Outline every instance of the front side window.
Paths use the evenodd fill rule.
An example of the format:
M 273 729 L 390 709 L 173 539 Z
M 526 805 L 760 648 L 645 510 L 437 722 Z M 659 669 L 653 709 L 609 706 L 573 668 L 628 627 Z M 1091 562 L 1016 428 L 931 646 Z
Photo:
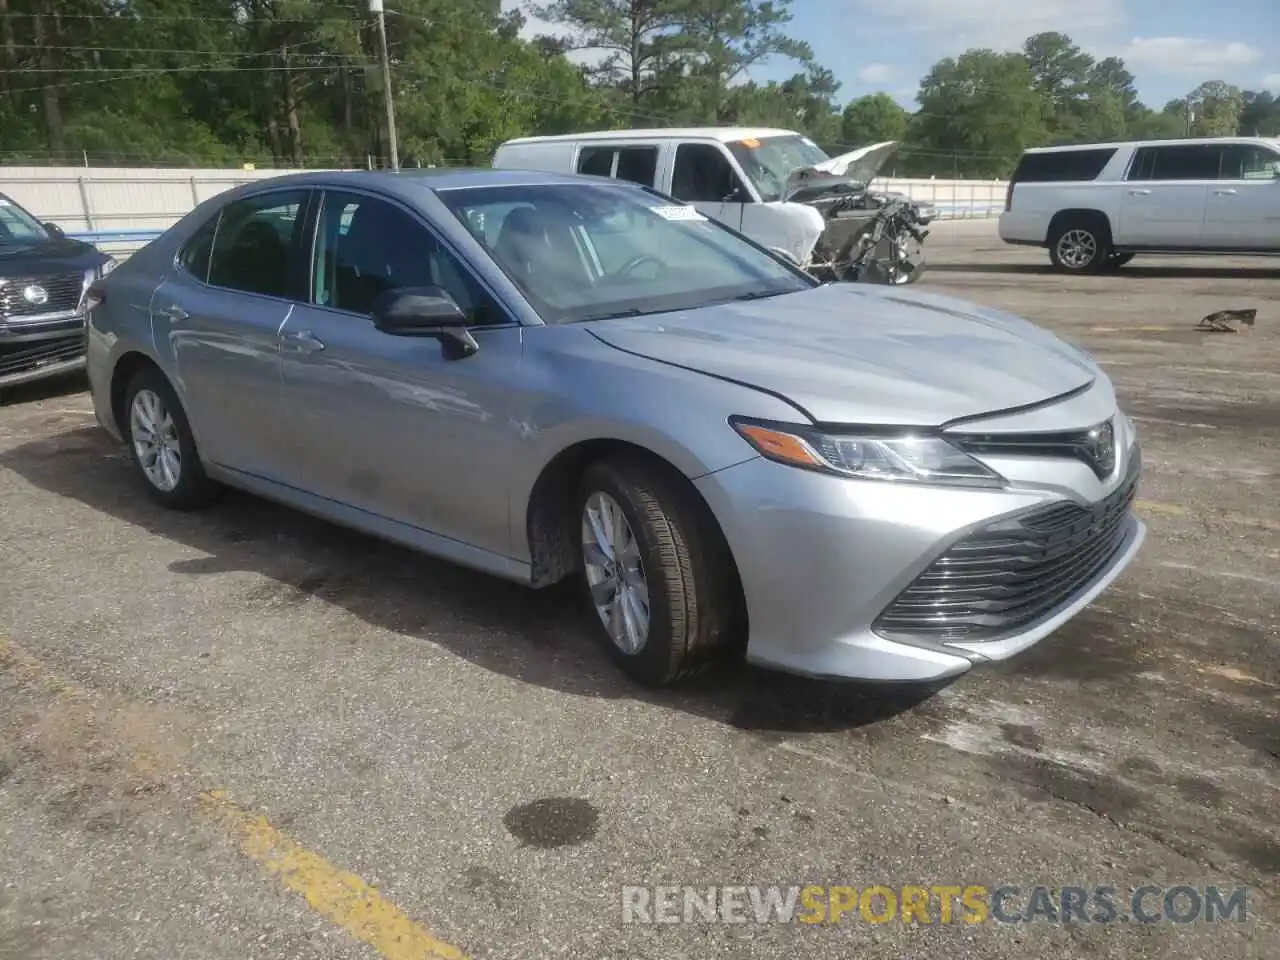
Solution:
M 1240 144 L 1238 145 L 1227 145 L 1222 148 L 1222 157 L 1220 171 L 1220 179 L 1238 180 L 1271 180 L 1280 176 L 1280 153 L 1259 146 Z
M 402 208 L 384 200 L 340 191 L 325 191 L 316 234 L 312 271 L 312 301 L 318 305 L 365 315 L 369 315 L 378 297 L 389 290 L 434 286 L 444 289 L 475 324 L 507 323 L 505 315 L 460 261 L 438 241 L 432 232 Z
M 781 200 L 791 173 L 796 170 L 815 166 L 830 159 L 826 153 L 809 139 L 795 134 L 737 141 L 727 145 L 766 203 Z
M 1138 150 L 1127 179 L 1133 181 L 1204 180 L 1212 180 L 1218 177 L 1221 147 L 1205 145 L 1171 145 L 1143 147 Z
M 713 144 L 683 143 L 678 146 L 675 157 L 672 178 L 672 196 L 686 202 L 746 202 L 750 197 L 722 148 Z
M 562 185 L 462 188 L 439 191 L 440 198 L 463 224 L 485 223 L 484 230 L 475 232 L 493 258 L 548 323 L 583 321 L 618 315 L 637 315 L 692 308 L 735 300 L 780 295 L 811 288 L 817 283 L 687 206 L 674 206 L 651 192 L 620 184 L 568 184 Z
M 0 244 L 41 242 L 49 239 L 49 232 L 36 218 L 6 196 L 0 195 Z
M 217 225 L 209 261 L 208 284 L 242 292 L 285 298 L 290 295 L 292 251 L 301 223 L 307 192 L 302 190 L 273 192 L 236 201 L 224 208 Z

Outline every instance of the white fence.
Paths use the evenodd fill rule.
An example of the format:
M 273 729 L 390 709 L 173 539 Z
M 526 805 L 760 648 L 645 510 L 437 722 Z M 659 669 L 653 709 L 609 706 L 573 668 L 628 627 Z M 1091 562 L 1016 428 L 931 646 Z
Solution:
M 136 248 L 167 228 L 201 201 L 240 184 L 280 174 L 279 170 L 39 167 L 0 167 L 0 193 L 6 194 L 42 220 L 56 223 L 69 234 L 95 243 L 107 250 Z M 943 218 L 991 217 L 1002 211 L 1007 182 L 927 179 L 885 179 L 876 182 L 875 187 L 903 192 L 917 200 L 935 203 Z

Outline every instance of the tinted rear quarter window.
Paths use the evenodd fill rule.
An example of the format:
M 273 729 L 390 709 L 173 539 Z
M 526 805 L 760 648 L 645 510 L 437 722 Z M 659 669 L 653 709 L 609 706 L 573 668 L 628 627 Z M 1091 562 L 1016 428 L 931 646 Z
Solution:
M 1096 179 L 1117 151 L 1115 147 L 1024 154 L 1012 178 L 1016 182 L 1082 182 Z
M 1208 145 L 1170 145 L 1141 147 L 1136 154 L 1127 179 L 1133 181 L 1172 180 L 1210 180 L 1218 178 L 1221 147 Z
M 576 172 L 587 175 L 610 177 L 637 183 L 646 186 L 654 186 L 659 151 L 657 147 L 637 146 L 586 146 L 580 151 Z

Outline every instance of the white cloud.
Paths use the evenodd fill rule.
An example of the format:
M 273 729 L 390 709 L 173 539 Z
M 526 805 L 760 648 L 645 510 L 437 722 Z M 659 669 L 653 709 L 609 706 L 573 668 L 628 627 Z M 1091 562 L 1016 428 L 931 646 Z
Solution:
M 1232 71 L 1256 62 L 1262 57 L 1260 51 L 1242 42 L 1223 42 L 1181 37 L 1135 37 L 1118 54 L 1131 69 L 1167 74 L 1203 74 L 1218 71 Z
M 896 70 L 889 65 L 872 63 L 858 71 L 857 78 L 865 84 L 879 84 L 887 82 L 895 76 Z
M 1280 73 L 1274 73 L 1263 77 L 1262 82 L 1263 88 L 1280 94 Z
M 897 0 L 888 4 L 881 0 L 855 0 L 857 5 L 878 16 L 889 18 L 916 32 L 934 34 L 946 38 L 945 47 L 959 51 L 976 47 L 988 47 L 1000 50 L 1019 49 L 1026 38 L 1037 33 L 1049 31 L 1066 32 L 1078 42 L 1092 32 L 1117 27 L 1125 22 L 1124 0 Z

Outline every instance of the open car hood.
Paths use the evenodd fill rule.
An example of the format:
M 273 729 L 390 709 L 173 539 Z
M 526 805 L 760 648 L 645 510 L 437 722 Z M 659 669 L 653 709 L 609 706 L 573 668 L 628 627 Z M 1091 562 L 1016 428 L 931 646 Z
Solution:
M 838 191 L 842 188 L 864 189 L 878 174 L 897 149 L 899 141 L 888 141 L 860 148 L 827 160 L 815 165 L 798 168 L 790 173 L 783 199 L 790 199 L 798 192 L 827 191 Z

